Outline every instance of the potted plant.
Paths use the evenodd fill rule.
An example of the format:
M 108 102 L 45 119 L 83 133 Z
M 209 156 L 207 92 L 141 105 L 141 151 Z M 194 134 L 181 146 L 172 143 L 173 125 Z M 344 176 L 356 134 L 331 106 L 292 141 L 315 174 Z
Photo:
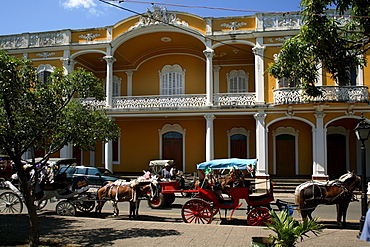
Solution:
M 306 234 L 310 232 L 316 235 L 322 232 L 323 228 L 322 224 L 318 223 L 318 218 L 309 219 L 307 218 L 300 222 L 295 221 L 293 217 L 288 214 L 286 210 L 282 210 L 280 214 L 278 214 L 274 211 L 270 211 L 271 217 L 271 221 L 268 223 L 266 223 L 267 227 L 266 229 L 272 230 L 275 234 L 270 234 L 269 238 L 253 238 L 252 242 L 252 246 L 275 246 L 288 247 L 295 246 L 298 240 L 302 241 L 304 237 L 310 237 Z

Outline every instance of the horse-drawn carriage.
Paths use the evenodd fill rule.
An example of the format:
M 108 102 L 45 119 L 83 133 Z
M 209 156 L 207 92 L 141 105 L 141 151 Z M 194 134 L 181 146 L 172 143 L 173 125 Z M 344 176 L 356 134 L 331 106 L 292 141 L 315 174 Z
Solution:
M 182 208 L 182 218 L 185 223 L 211 223 L 214 217 L 218 212 L 221 217 L 220 209 L 225 209 L 225 218 L 227 210 L 232 210 L 230 220 L 235 210 L 242 206 L 241 199 L 244 199 L 247 205 L 247 221 L 249 225 L 260 226 L 265 224 L 270 218 L 269 210 L 271 210 L 270 202 L 274 200 L 273 193 L 273 188 L 271 182 L 266 194 L 252 195 L 249 183 L 245 183 L 245 177 L 249 174 L 253 174 L 257 159 L 219 159 L 198 164 L 197 168 L 200 172 L 203 178 L 198 182 L 197 186 L 198 194 L 193 198 L 187 201 Z M 222 175 L 226 170 L 227 174 L 223 177 L 217 177 Z
M 60 166 L 76 166 L 75 159 L 49 159 L 47 166 L 43 167 L 42 170 L 38 171 L 38 178 L 34 180 L 37 181 L 35 195 L 35 203 L 36 209 L 40 209 L 44 208 L 49 200 L 57 200 L 56 211 L 57 215 L 75 215 L 77 209 L 83 212 L 88 212 L 94 209 L 95 205 L 95 198 L 96 190 L 90 191 L 91 187 L 87 186 L 87 180 L 83 177 L 78 177 L 73 179 L 67 178 L 65 173 L 61 171 Z M 0 194 L 0 213 L 21 213 L 23 209 L 24 198 L 17 186 L 10 181 L 2 180 L 1 183 L 2 187 L 7 189 L 9 189 Z M 13 175 L 13 180 L 17 180 L 17 176 Z M 30 177 L 34 176 L 34 172 L 31 172 Z
M 182 194 L 184 196 L 190 196 L 194 193 L 198 193 L 194 186 L 194 185 L 197 178 L 194 174 L 192 181 L 184 181 L 182 184 L 179 180 L 184 179 L 182 175 L 177 175 L 175 173 L 172 179 L 166 179 L 162 178 L 158 181 L 158 185 L 157 187 L 158 191 L 156 191 L 154 196 L 148 199 L 148 205 L 154 209 L 161 208 L 165 206 L 170 206 L 174 202 L 176 197 L 176 193 Z M 161 173 L 162 169 L 166 166 L 170 166 L 170 167 L 174 166 L 174 160 L 152 160 L 149 164 L 149 169 L 153 177 L 154 176 L 161 177 Z

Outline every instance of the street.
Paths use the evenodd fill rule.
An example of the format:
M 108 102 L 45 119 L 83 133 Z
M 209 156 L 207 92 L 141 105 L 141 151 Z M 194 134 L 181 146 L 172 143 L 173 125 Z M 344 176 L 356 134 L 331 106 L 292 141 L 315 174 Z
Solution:
M 148 205 L 146 200 L 141 201 L 140 205 L 139 214 L 141 220 L 167 221 L 176 222 L 182 222 L 181 211 L 182 205 L 191 198 L 184 198 L 177 196 L 175 201 L 172 205 L 172 207 L 166 207 L 162 209 L 151 209 Z M 319 217 L 322 221 L 335 223 L 336 219 L 336 205 L 319 205 L 313 213 L 313 217 Z M 347 222 L 350 224 L 358 224 L 360 217 L 360 202 L 356 201 L 350 203 L 347 213 Z M 244 202 L 241 207 L 234 212 L 233 219 L 246 220 L 246 212 L 247 206 Z M 40 211 L 40 214 L 56 214 L 55 208 L 57 204 L 56 202 L 51 203 L 48 200 L 48 203 L 44 209 Z M 119 216 L 124 218 L 128 217 L 128 210 L 129 206 L 128 202 L 120 202 L 118 205 L 120 212 Z M 112 202 L 106 202 L 102 211 L 104 217 L 112 217 L 113 213 Z M 87 213 L 77 212 L 77 216 L 95 217 L 94 211 Z M 278 198 L 282 199 L 289 202 L 294 202 L 294 197 L 291 196 L 287 197 L 283 197 L 279 194 Z M 293 217 L 297 219 L 300 219 L 298 212 L 294 212 Z M 277 206 L 272 204 L 272 208 L 277 210 Z M 222 209 L 221 214 L 223 218 L 225 213 Z M 227 211 L 227 215 L 229 215 L 231 211 Z M 217 224 L 217 220 L 215 220 L 213 223 Z M 277 199 L 275 195 L 275 200 Z

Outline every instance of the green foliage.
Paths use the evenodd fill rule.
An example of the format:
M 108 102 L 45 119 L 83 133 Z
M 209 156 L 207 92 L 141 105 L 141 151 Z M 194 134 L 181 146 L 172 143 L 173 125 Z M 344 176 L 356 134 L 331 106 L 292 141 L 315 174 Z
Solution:
M 307 218 L 300 223 L 294 220 L 294 218 L 288 214 L 286 210 L 282 210 L 280 214 L 278 214 L 274 211 L 270 211 L 271 217 L 271 222 L 267 224 L 268 229 L 272 230 L 276 234 L 270 234 L 269 239 L 271 246 L 277 246 L 288 247 L 295 246 L 298 240 L 302 241 L 304 237 L 310 237 L 306 234 L 310 232 L 316 235 L 322 232 L 323 228 L 323 225 L 318 223 L 317 217 L 311 220 Z
M 48 156 L 56 152 L 69 143 L 76 145 L 85 150 L 93 150 L 96 141 L 106 141 L 118 138 L 119 128 L 105 114 L 103 110 L 93 108 L 78 101 L 74 96 L 78 95 L 79 98 L 94 97 L 98 100 L 103 100 L 105 96 L 102 83 L 93 74 L 80 68 L 65 76 L 63 68 L 58 68 L 48 79 L 47 84 L 37 81 L 36 73 L 31 61 L 12 57 L 0 50 L 0 148 L 4 149 L 11 157 L 19 157 L 32 146 L 37 150 L 46 150 Z
M 369 44 L 370 26 L 370 1 L 364 0 L 302 0 L 301 3 L 304 24 L 301 28 L 299 34 L 285 42 L 279 55 L 278 61 L 270 66 L 269 73 L 273 76 L 279 79 L 284 77 L 289 78 L 300 78 L 302 86 L 306 91 L 309 96 L 316 96 L 320 95 L 319 91 L 314 89 L 316 81 L 318 70 L 320 66 L 331 74 L 332 78 L 340 85 L 345 85 L 349 84 L 350 78 L 350 71 L 357 69 L 358 66 L 366 66 L 366 59 L 360 55 L 365 54 L 370 48 Z M 346 15 L 342 18 L 328 14 L 328 9 L 335 7 L 338 15 Z M 338 20 L 345 19 L 345 24 Z

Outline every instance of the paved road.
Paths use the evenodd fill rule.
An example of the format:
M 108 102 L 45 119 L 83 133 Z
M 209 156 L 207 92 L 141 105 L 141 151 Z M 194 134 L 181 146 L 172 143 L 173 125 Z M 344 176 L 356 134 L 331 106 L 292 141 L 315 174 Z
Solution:
M 262 227 L 253 227 L 247 226 L 245 213 L 247 209 L 245 205 L 236 211 L 234 219 L 230 220 L 216 218 L 210 225 L 187 224 L 182 222 L 180 211 L 187 198 L 177 198 L 173 207 L 153 210 L 148 207 L 145 201 L 141 203 L 139 220 L 128 220 L 128 202 L 119 203 L 120 217 L 112 217 L 112 207 L 108 202 L 103 210 L 103 218 L 95 218 L 93 213 L 79 213 L 74 217 L 64 217 L 56 215 L 55 209 L 56 203 L 49 204 L 39 215 L 41 240 L 46 241 L 48 245 L 69 246 L 128 246 L 132 247 L 149 245 L 154 246 L 240 246 L 250 246 L 252 236 L 267 236 L 271 233 Z M 335 223 L 335 206 L 327 206 L 319 207 L 315 212 L 314 216 L 320 216 L 327 228 L 319 237 L 313 236 L 307 238 L 296 246 L 370 246 L 369 244 L 357 238 L 359 225 L 358 223 L 360 203 L 354 201 L 350 206 L 348 219 L 349 223 L 347 229 L 339 229 Z M 28 221 L 27 216 L 25 212 L 20 215 L 0 215 L 0 245 L 7 246 L 26 243 L 28 236 Z M 282 199 L 293 201 L 292 197 Z M 276 198 L 283 198 L 276 194 Z M 296 212 L 294 217 L 299 218 Z

